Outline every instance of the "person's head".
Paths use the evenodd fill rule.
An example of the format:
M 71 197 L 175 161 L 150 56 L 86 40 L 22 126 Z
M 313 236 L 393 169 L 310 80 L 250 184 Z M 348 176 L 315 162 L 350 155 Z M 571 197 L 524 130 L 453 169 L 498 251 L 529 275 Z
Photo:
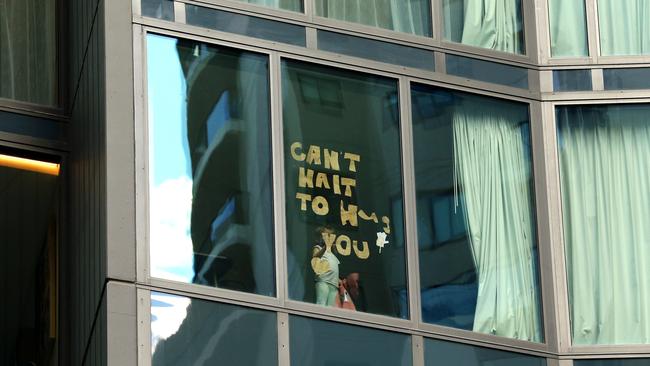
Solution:
M 321 247 L 325 245 L 324 234 L 329 235 L 334 234 L 334 230 L 331 227 L 324 225 L 316 228 L 314 232 L 317 245 L 321 246 Z M 332 250 L 334 249 L 333 247 Z

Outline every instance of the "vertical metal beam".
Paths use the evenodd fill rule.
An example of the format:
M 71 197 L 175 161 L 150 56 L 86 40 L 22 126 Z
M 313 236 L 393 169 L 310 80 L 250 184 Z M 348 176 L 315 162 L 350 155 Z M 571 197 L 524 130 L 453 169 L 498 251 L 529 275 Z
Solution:
M 306 29 L 306 47 L 310 49 L 318 49 L 317 38 L 317 32 L 318 32 L 316 28 L 308 27 Z
M 526 50 L 525 54 L 527 55 L 530 60 L 536 63 L 540 63 L 538 40 L 538 27 L 536 13 L 536 9 L 537 1 L 522 1 L 522 13 L 524 32 L 524 39 Z
M 446 57 L 445 53 L 436 51 L 434 54 L 435 60 L 435 72 L 443 74 L 446 74 Z
M 273 52 L 270 56 L 270 65 L 269 63 L 270 77 L 271 107 L 271 136 L 273 175 L 273 199 L 276 269 L 276 292 L 280 305 L 283 305 L 288 295 L 286 288 L 288 283 L 287 278 L 287 265 L 286 261 L 287 257 L 286 234 L 286 208 L 284 164 L 284 149 L 282 113 L 281 59 L 278 53 Z
M 139 289 L 137 291 L 137 333 L 138 355 L 138 365 L 151 365 L 152 361 L 151 358 L 152 354 L 151 343 L 151 294 L 149 290 Z
M 412 366 L 425 366 L 424 351 L 424 337 L 417 335 L 412 335 L 412 353 L 413 361 Z
M 285 366 L 290 366 L 290 349 L 289 326 L 289 317 L 288 313 L 282 312 L 278 312 L 277 315 L 278 344 L 278 365 Z
M 536 61 L 539 64 L 548 64 L 549 59 L 553 56 L 551 55 L 550 36 L 550 25 L 548 9 L 548 0 L 534 0 L 536 24 L 537 50 L 538 50 Z
M 174 14 L 175 22 L 178 23 L 182 24 L 186 24 L 186 8 L 185 3 L 176 1 L 174 3 Z
M 420 324 L 421 318 L 419 269 L 418 252 L 418 244 L 416 220 L 416 197 L 414 165 L 414 154 L 412 132 L 411 103 L 410 80 L 404 76 L 399 79 L 399 94 L 400 116 L 403 182 L 403 201 L 405 233 L 405 246 L 407 262 L 407 271 L 409 307 L 410 320 L 416 325 Z
M 597 63 L 599 58 L 600 42 L 597 8 L 597 0 L 585 0 L 585 12 L 587 20 L 587 28 L 588 42 L 589 56 Z
M 442 0 L 431 0 L 431 14 L 432 24 L 433 28 L 432 33 L 435 45 L 440 45 L 443 39 L 444 35 L 444 22 L 443 7 Z
M 595 69 L 591 69 L 592 82 L 592 87 L 594 91 L 603 91 L 605 90 L 604 81 L 604 76 L 603 69 L 599 68 Z

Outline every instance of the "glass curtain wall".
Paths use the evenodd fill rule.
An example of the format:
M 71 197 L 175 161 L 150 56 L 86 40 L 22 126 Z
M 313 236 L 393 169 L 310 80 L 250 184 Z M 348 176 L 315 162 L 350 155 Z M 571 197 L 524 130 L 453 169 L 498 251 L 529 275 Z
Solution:
M 409 317 L 403 223 L 399 109 L 397 80 L 295 61 L 284 60 L 282 64 L 283 118 L 284 129 L 289 298 L 328 306 L 404 318 Z
M 414 84 L 412 88 L 412 103 L 417 210 L 417 217 L 422 313 L 425 322 L 534 342 L 544 341 L 539 297 L 537 253 L 532 175 L 529 115 L 527 105 L 422 85 Z
M 650 341 L 650 230 L 647 220 L 650 215 L 650 125 L 650 104 L 636 104 L 632 105 L 564 106 L 556 108 L 557 120 L 565 246 L 566 250 L 570 308 L 573 342 L 577 345 L 616 344 L 646 344 Z
M 588 56 L 587 30 L 584 0 L 548 0 L 551 49 L 551 57 L 577 57 Z
M 273 296 L 275 291 L 271 156 L 270 149 L 270 110 L 268 56 L 157 35 L 149 35 L 147 39 L 149 122 L 149 230 L 151 276 L 159 278 Z
M 605 56 L 624 55 L 650 55 L 650 2 L 646 0 L 598 0 L 598 16 L 599 22 L 601 55 Z
M 357 23 L 415 35 L 430 37 L 432 33 L 431 8 L 430 0 L 316 0 L 316 15 L 328 18 Z
M 525 45 L 522 10 L 522 0 L 443 0 L 444 35 L 445 39 L 450 41 L 509 53 L 520 54 L 525 54 Z
M 56 0 L 5 0 L 0 2 L 0 98 L 4 98 L 50 106 L 58 105 L 57 82 L 57 64 Z

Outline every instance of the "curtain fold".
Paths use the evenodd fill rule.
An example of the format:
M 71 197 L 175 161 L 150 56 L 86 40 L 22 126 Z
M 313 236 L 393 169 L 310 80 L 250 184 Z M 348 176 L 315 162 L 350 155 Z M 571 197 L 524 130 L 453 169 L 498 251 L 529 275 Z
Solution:
M 647 222 L 650 212 L 650 128 L 649 108 L 641 106 L 610 107 L 590 109 L 563 109 L 558 116 L 562 197 L 573 342 L 580 345 L 603 344 L 633 344 L 650 342 L 650 226 Z
M 56 66 L 55 7 L 54 0 L 6 0 L 0 2 L 0 97 L 12 99 L 39 104 L 53 106 L 57 104 L 56 81 Z
M 528 141 L 527 116 L 520 108 L 476 100 L 458 106 L 453 119 L 455 179 L 456 190 L 462 190 L 465 201 L 465 215 L 469 232 L 469 238 L 478 277 L 478 294 L 473 330 L 479 332 L 536 342 L 541 341 L 540 311 L 537 295 L 534 219 L 532 196 L 529 148 L 524 142 Z
M 478 47 L 519 54 L 523 54 L 525 50 L 523 31 L 523 24 L 521 12 L 521 0 L 444 0 L 443 6 L 445 18 L 445 36 L 452 41 Z
M 548 5 L 551 47 L 551 53 L 553 57 L 588 56 L 587 35 L 586 26 L 585 5 L 584 0 L 549 0 Z
M 650 1 L 646 0 L 598 0 L 598 6 L 601 55 L 643 55 L 650 54 Z
M 316 0 L 316 14 L 320 16 L 382 28 L 407 33 L 424 36 L 431 36 L 430 7 L 429 0 Z

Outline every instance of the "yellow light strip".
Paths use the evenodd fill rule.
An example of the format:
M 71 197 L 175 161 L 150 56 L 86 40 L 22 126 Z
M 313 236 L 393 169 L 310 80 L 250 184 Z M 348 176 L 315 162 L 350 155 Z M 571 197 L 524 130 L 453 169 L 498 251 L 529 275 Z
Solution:
M 17 157 L 8 155 L 0 154 L 0 166 L 2 166 L 19 169 L 31 171 L 45 174 L 58 176 L 60 169 L 60 164 L 35 160 L 24 158 Z

